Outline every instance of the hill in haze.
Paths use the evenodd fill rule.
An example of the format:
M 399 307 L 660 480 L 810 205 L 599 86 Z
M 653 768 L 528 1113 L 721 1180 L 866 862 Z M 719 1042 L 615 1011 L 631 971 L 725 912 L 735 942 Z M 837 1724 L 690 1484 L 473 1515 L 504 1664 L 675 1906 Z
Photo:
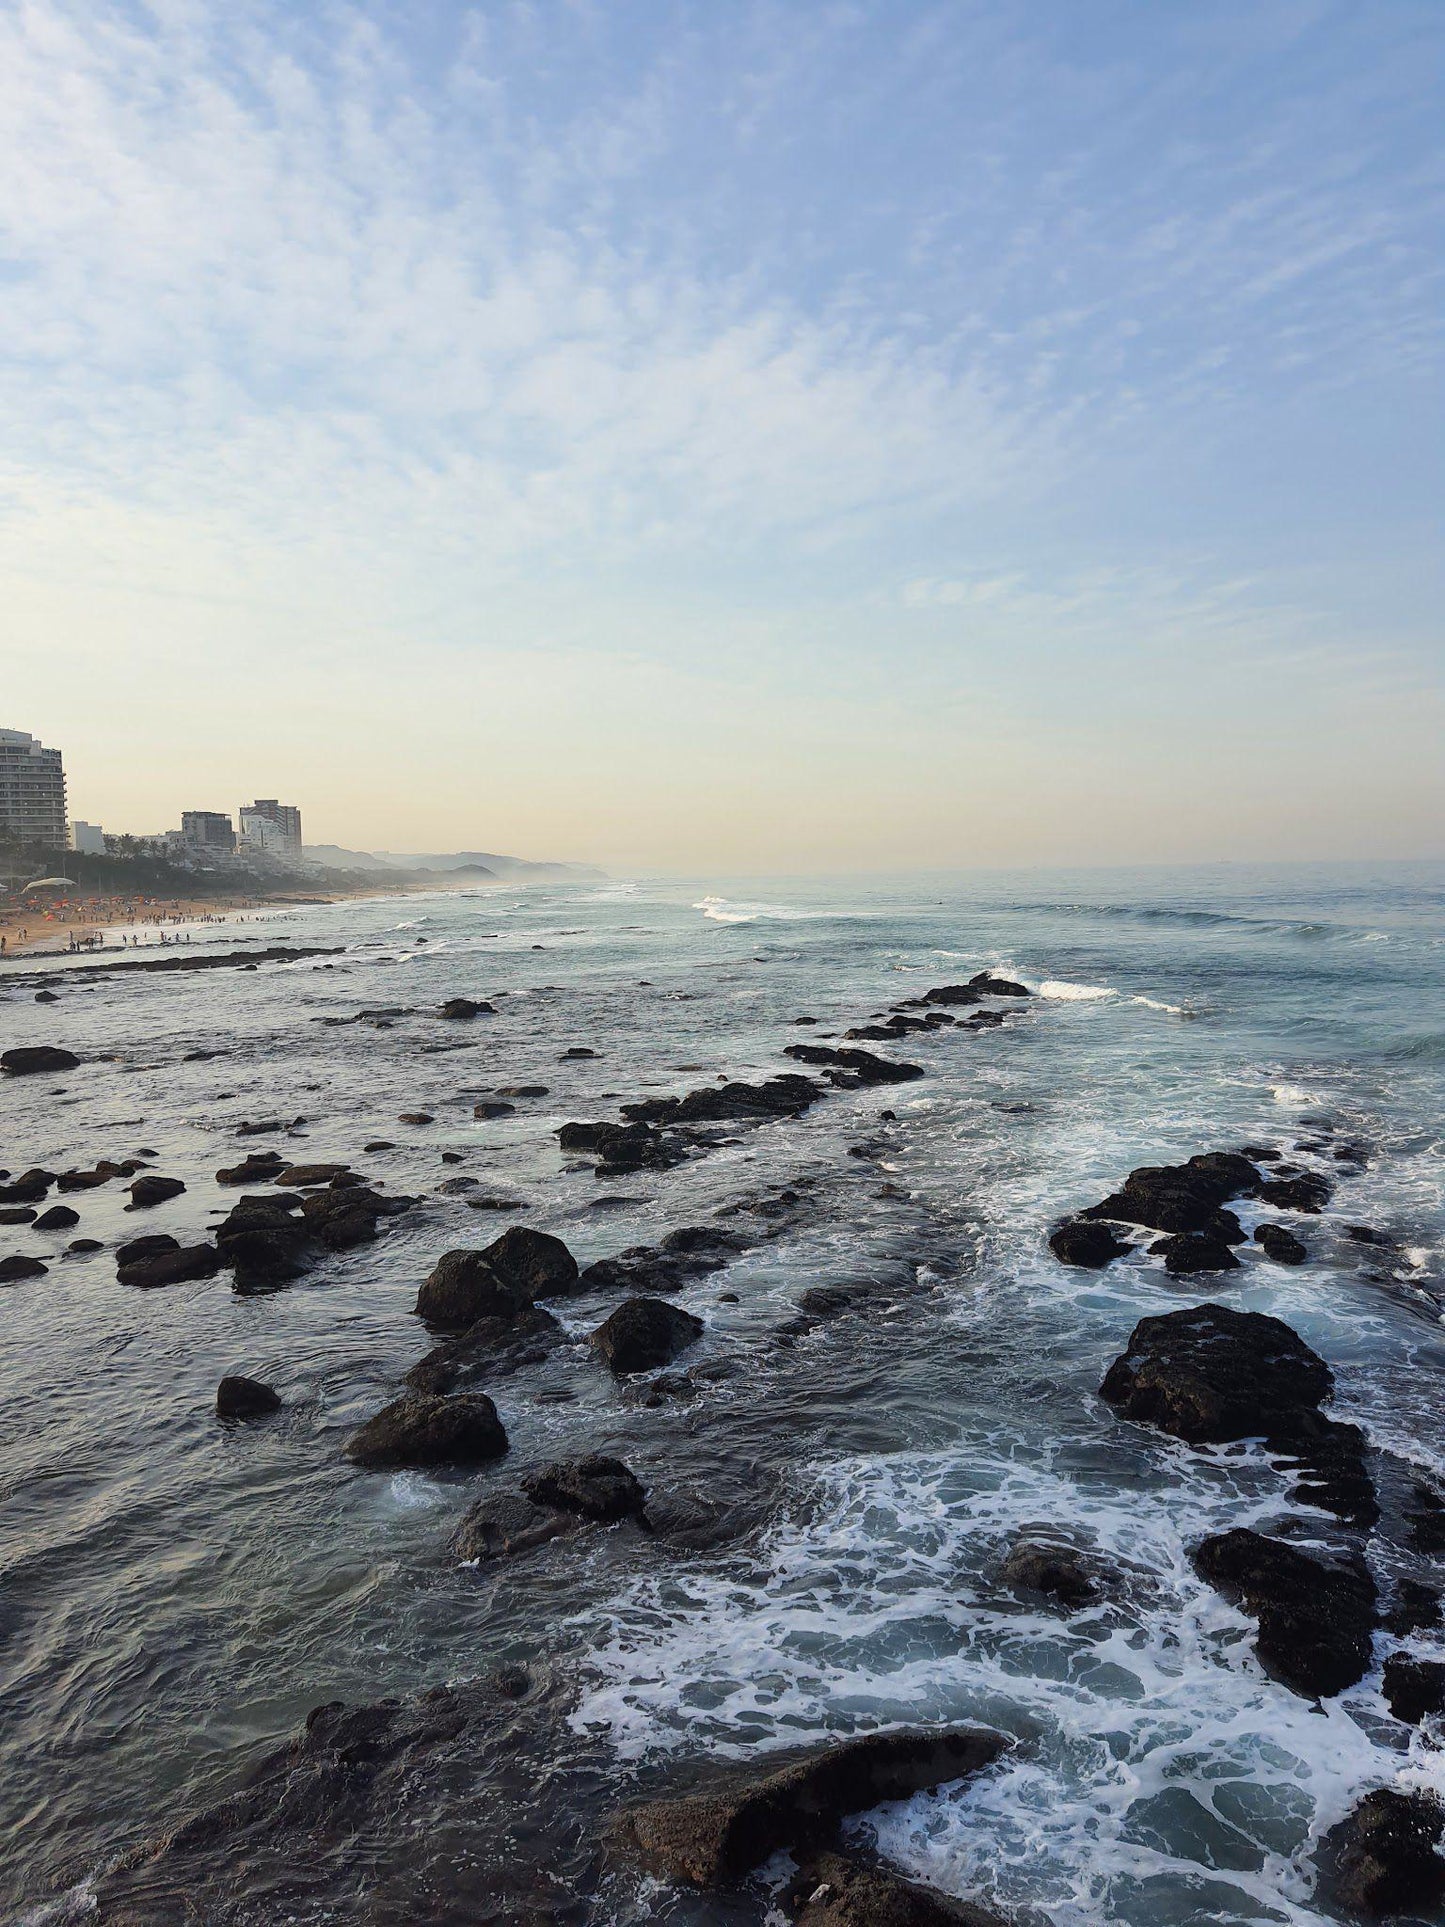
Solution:
M 466 851 L 449 853 L 409 854 L 350 850 L 336 845 L 306 845 L 305 858 L 325 868 L 355 872 L 402 873 L 437 873 L 483 880 L 530 882 L 580 881 L 602 877 L 605 873 L 594 866 L 562 862 L 535 862 L 501 854 Z

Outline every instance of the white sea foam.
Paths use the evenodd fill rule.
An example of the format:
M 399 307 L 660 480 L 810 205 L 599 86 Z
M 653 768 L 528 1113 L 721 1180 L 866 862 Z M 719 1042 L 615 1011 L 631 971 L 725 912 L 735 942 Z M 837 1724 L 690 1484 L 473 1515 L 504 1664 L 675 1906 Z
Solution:
M 1305 1088 L 1287 1083 L 1280 1083 L 1272 1087 L 1272 1095 L 1275 1102 L 1281 1106 L 1300 1107 L 1312 1105 L 1318 1101 L 1316 1093 Z
M 1130 999 L 1133 1003 L 1168 1014 L 1182 1015 L 1186 1014 L 1185 1007 L 1171 1004 L 1142 995 L 1137 995 Z
M 702 911 L 707 920 L 728 924 L 746 924 L 758 921 L 789 921 L 806 919 L 817 914 L 784 905 L 743 900 L 733 900 L 716 896 L 706 896 L 691 907 Z
M 1041 997 L 1058 1001 L 1081 1002 L 1102 1001 L 1112 999 L 1118 995 L 1117 991 L 1109 987 L 1076 983 L 1063 980 L 1047 980 L 1039 984 L 1037 994 Z

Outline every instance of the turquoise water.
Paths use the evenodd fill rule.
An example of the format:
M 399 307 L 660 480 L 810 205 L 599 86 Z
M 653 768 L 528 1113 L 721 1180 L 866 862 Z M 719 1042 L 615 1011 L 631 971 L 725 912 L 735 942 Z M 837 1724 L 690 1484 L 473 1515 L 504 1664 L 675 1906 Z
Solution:
M 1187 1549 L 1210 1529 L 1294 1515 L 1284 1477 L 1253 1447 L 1196 1453 L 1118 1421 L 1095 1390 L 1138 1317 L 1208 1297 L 1286 1317 L 1335 1367 L 1338 1411 L 1366 1426 L 1385 1483 L 1407 1468 L 1445 1491 L 1440 1308 L 1445 1298 L 1445 865 L 1012 873 L 885 880 L 638 880 L 317 906 L 206 938 L 339 944 L 346 954 L 276 969 L 65 980 L 60 1005 L 39 1007 L 13 967 L 0 980 L 0 1041 L 67 1043 L 86 1060 L 57 1099 L 47 1078 L 6 1085 L 3 1165 L 63 1168 L 148 1147 L 189 1189 L 140 1228 L 200 1232 L 229 1200 L 212 1182 L 244 1118 L 304 1116 L 306 1157 L 338 1156 L 426 1202 L 371 1247 L 334 1258 L 277 1297 L 235 1298 L 225 1276 L 146 1295 L 119 1288 L 110 1257 L 60 1258 L 77 1232 L 113 1244 L 138 1228 L 115 1187 L 71 1197 L 84 1222 L 54 1239 L 8 1227 L 0 1248 L 55 1256 L 48 1277 L 5 1288 L 2 1817 L 5 1889 L 27 1920 L 81 1918 L 106 1858 L 219 1792 L 321 1698 L 374 1699 L 524 1659 L 546 1686 L 511 1752 L 479 1749 L 472 1778 L 426 1831 L 384 1815 L 294 1919 L 390 1919 L 404 1892 L 471 1895 L 475 1880 L 551 1882 L 591 1921 L 655 1917 L 660 1900 L 596 1869 L 598 1817 L 690 1761 L 900 1720 L 986 1718 L 1021 1737 L 1019 1752 L 982 1782 L 870 1817 L 883 1852 L 943 1888 L 1042 1911 L 1059 1925 L 1328 1920 L 1313 1891 L 1310 1845 L 1370 1785 L 1445 1783 L 1431 1738 L 1390 1719 L 1375 1674 L 1318 1712 L 1259 1671 L 1246 1621 L 1192 1575 Z M 737 1368 L 687 1401 L 649 1408 L 623 1395 L 580 1343 L 611 1302 L 559 1307 L 578 1347 L 491 1388 L 514 1444 L 509 1462 L 466 1476 L 359 1474 L 339 1456 L 345 1430 L 385 1400 L 427 1344 L 409 1306 L 436 1253 L 500 1229 L 437 1185 L 462 1170 L 591 1259 L 655 1237 L 772 1186 L 801 1188 L 808 1203 L 794 1229 L 679 1294 L 707 1328 L 687 1363 Z M 875 1047 L 925 1066 L 918 1084 L 830 1096 L 800 1119 L 745 1132 L 674 1171 L 603 1184 L 556 1150 L 555 1127 L 639 1096 L 790 1068 L 782 1048 L 989 966 L 1036 992 L 1003 1029 Z M 1059 1215 L 1104 1196 L 1132 1166 L 1240 1144 L 1317 1144 L 1323 1121 L 1370 1152 L 1303 1233 L 1312 1261 L 1176 1282 L 1141 1253 L 1098 1275 L 1059 1267 L 1044 1242 Z M 723 1486 L 755 1507 L 755 1533 L 714 1553 L 643 1557 L 617 1535 L 555 1547 L 499 1575 L 456 1568 L 444 1544 L 465 1505 L 543 1455 L 615 1449 L 655 1488 Z M 1065 1525 L 1128 1578 L 1116 1600 L 1068 1620 L 1024 1606 L 997 1583 L 998 1562 L 1024 1524 Z M 802 1288 L 858 1278 L 897 1283 L 871 1312 L 780 1342 Z M 239 1368 L 275 1382 L 287 1409 L 268 1427 L 223 1434 L 211 1408 L 218 1376 Z M 724 1905 L 667 1897 L 668 1918 L 761 1920 L 766 1890 Z M 521 1081 L 550 1085 L 510 1118 L 476 1122 L 477 1098 Z M 452 994 L 493 997 L 499 1013 L 458 1035 L 434 1008 Z M 1382 1530 L 1369 1550 L 1381 1583 L 1424 1568 Z M 215 1920 L 271 1918 L 236 1868 Z M 389 1029 L 317 1020 L 398 1005 Z M 1390 1234 L 1394 1247 L 1361 1247 L 1343 1234 L 1354 1223 Z

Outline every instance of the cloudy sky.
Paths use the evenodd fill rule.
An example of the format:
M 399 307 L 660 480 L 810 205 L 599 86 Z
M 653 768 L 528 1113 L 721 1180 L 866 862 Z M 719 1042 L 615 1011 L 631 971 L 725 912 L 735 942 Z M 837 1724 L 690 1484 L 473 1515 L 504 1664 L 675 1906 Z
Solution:
M 265 792 L 301 803 L 309 839 L 391 848 L 476 846 L 655 867 L 745 869 L 1430 853 L 1442 849 L 1442 250 L 1445 11 L 1438 0 L 525 0 L 364 4 L 0 3 L 0 719 L 65 749 L 75 814 L 143 832 Z

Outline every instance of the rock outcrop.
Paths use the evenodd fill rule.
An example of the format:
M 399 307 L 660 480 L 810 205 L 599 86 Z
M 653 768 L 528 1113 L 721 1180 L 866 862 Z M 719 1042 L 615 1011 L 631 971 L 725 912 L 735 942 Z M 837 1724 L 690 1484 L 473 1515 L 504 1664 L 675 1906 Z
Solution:
M 1200 1575 L 1243 1606 L 1259 1623 L 1256 1651 L 1271 1675 L 1307 1697 L 1332 1697 L 1362 1678 L 1372 1664 L 1372 1637 L 1377 1618 L 1377 1588 L 1358 1554 L 1327 1560 L 1244 1527 L 1204 1539 L 1191 1556 Z
M 702 1320 L 682 1309 L 657 1298 L 637 1297 L 625 1300 L 591 1336 L 591 1344 L 616 1376 L 626 1376 L 659 1368 L 667 1364 L 701 1335 L 704 1328 Z
M 1384 1787 L 1369 1794 L 1323 1840 L 1319 1856 L 1328 1869 L 1327 1882 L 1336 1900 L 1351 1913 L 1371 1917 L 1431 1913 L 1445 1897 L 1445 1859 L 1437 1852 L 1445 1831 L 1445 1805 L 1429 1793 Z
M 81 1060 L 73 1053 L 63 1048 L 54 1046 L 23 1046 L 9 1049 L 0 1054 L 0 1072 L 10 1075 L 25 1075 L 64 1072 L 78 1067 Z
M 351 1435 L 346 1444 L 346 1455 L 359 1465 L 373 1468 L 484 1463 L 506 1454 L 508 1439 L 491 1399 L 475 1391 L 442 1398 L 411 1392 L 382 1408 Z

